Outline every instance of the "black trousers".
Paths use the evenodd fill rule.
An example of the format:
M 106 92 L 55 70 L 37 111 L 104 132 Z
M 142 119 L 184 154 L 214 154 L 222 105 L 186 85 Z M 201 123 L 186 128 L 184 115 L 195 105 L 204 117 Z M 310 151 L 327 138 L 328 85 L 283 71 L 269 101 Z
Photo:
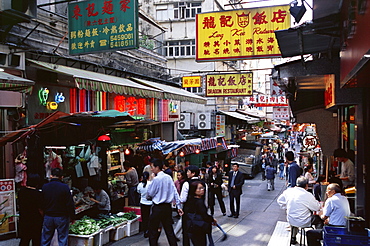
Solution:
M 194 246 L 206 246 L 207 242 L 206 238 L 206 234 L 202 233 L 188 233 L 188 235 L 191 241 Z
M 240 208 L 240 196 L 239 191 L 233 190 L 235 189 L 231 189 L 229 193 L 230 201 L 230 208 L 231 214 L 233 214 L 235 216 L 239 216 Z M 236 205 L 236 209 L 235 211 L 234 201 L 235 199 Z
M 215 195 L 216 196 L 221 209 L 222 213 L 226 213 L 226 210 L 225 205 L 223 201 L 222 191 L 221 188 L 219 189 L 210 189 L 209 198 L 209 203 L 210 209 L 212 216 L 214 213 L 215 199 Z
M 146 233 L 148 229 L 149 222 L 150 210 L 152 206 L 153 205 L 148 205 L 140 204 L 141 211 L 141 215 L 142 223 L 141 222 L 142 227 L 141 228 L 144 233 Z
M 308 246 L 321 246 L 321 244 L 320 240 L 324 239 L 323 238 L 322 233 L 322 229 L 317 229 L 319 230 L 308 230 L 306 233 Z
M 170 246 L 174 246 L 177 245 L 177 242 L 172 225 L 172 211 L 171 204 L 169 203 L 163 203 L 161 204 L 155 205 L 155 203 L 152 207 L 152 211 L 151 214 L 149 218 L 149 242 L 150 246 L 157 246 L 158 244 L 158 240 L 159 234 L 158 229 L 161 222 L 163 227 L 165 231 L 168 242 Z

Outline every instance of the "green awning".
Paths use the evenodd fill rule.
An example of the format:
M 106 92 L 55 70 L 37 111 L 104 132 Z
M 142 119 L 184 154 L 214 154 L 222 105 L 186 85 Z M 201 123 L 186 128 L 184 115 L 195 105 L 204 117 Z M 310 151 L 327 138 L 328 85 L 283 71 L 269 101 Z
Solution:
M 38 61 L 28 59 L 28 60 L 44 69 L 55 72 L 63 74 L 72 76 L 74 79 L 78 88 L 87 90 L 96 91 L 102 91 L 112 93 L 149 98 L 153 98 L 162 99 L 163 95 L 162 91 L 154 88 L 142 85 L 143 84 L 136 83 L 128 79 L 94 72 L 65 66 Z
M 130 78 L 133 80 L 143 84 L 144 85 L 161 90 L 164 94 L 164 99 L 169 99 L 183 101 L 191 102 L 196 103 L 203 104 L 207 103 L 205 98 L 192 93 L 180 88 L 178 88 L 168 85 L 158 83 L 141 79 L 135 78 Z
M 33 81 L 23 78 L 17 76 L 1 71 L 0 72 L 0 90 L 14 91 L 24 93 L 30 93 L 32 90 L 32 86 L 34 85 L 34 81 Z

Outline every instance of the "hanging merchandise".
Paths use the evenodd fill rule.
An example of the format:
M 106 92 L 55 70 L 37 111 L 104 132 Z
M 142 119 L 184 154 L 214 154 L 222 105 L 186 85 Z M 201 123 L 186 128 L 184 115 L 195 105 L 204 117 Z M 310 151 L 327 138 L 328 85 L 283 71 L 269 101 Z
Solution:
M 21 155 L 20 153 L 15 160 L 15 172 L 16 170 L 15 181 L 17 183 L 21 183 L 21 186 L 26 186 L 27 179 L 27 175 L 26 171 L 27 169 L 26 162 L 27 164 L 26 152 L 26 148 Z
M 62 162 L 62 158 L 50 149 L 49 152 L 49 153 L 46 157 L 46 162 L 44 166 L 45 166 L 46 177 L 49 178 L 51 175 L 51 170 L 55 168 L 58 168 L 63 169 Z
M 100 165 L 98 156 L 96 154 L 92 154 L 90 158 L 90 160 L 87 165 L 90 177 L 91 176 L 93 176 L 97 174 L 97 170 L 98 170 Z

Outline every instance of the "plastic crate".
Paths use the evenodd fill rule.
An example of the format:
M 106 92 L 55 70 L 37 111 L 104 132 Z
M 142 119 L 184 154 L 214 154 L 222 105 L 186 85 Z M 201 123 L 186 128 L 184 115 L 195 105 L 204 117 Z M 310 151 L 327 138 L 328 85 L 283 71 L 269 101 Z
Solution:
M 141 217 L 139 214 L 138 217 L 132 220 L 129 220 L 127 223 L 127 229 L 126 227 L 127 232 L 127 236 L 131 236 L 135 235 L 139 233 L 139 220 Z
M 68 245 L 79 246 L 94 246 L 96 245 L 94 241 L 98 241 L 99 235 L 102 232 L 100 231 L 96 232 L 96 233 L 88 235 L 81 235 L 69 234 L 68 239 Z
M 325 229 L 326 233 L 333 234 L 339 234 L 343 235 L 344 234 L 348 234 L 348 230 L 347 227 L 341 226 L 340 227 L 334 226 L 325 226 Z
M 126 212 L 131 212 L 131 211 L 135 212 L 136 215 L 141 215 L 141 208 L 137 206 L 126 206 L 125 208 L 124 206 L 123 212 L 128 213 Z M 141 220 L 141 216 L 139 220 L 141 222 L 142 222 Z
M 349 234 L 340 234 L 328 233 L 325 226 L 323 230 L 324 232 L 324 246 L 332 246 L 349 245 L 353 246 L 370 245 L 370 238 L 366 236 L 353 235 Z
M 110 242 L 110 231 L 114 229 L 115 228 L 111 226 L 106 228 L 105 228 L 100 231 L 95 237 L 94 235 L 94 246 L 101 246 L 106 244 Z
M 127 236 L 127 222 L 124 222 L 124 223 L 115 227 L 111 229 L 109 235 L 110 233 L 110 241 L 117 241 Z

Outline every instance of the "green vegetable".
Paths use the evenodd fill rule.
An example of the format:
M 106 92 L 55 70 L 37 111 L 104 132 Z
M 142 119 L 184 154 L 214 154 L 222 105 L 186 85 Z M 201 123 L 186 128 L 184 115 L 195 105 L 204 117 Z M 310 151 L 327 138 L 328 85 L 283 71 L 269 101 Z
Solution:
M 134 213 L 136 212 L 131 211 L 129 212 L 124 214 L 122 217 L 128 219 L 128 220 L 132 220 L 136 218 L 138 216 Z
M 89 235 L 94 233 L 98 231 L 100 228 L 95 220 L 90 218 L 86 216 L 84 216 L 81 220 L 77 220 L 74 224 L 71 224 L 69 229 L 70 233 L 78 235 Z

